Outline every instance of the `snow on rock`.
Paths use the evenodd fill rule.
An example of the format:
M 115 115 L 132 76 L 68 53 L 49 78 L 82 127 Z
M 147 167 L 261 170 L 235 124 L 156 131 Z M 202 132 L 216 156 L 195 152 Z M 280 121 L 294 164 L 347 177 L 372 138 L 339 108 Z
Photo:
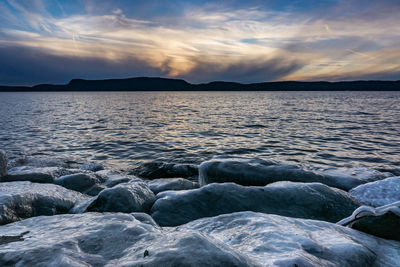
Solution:
M 92 199 L 76 208 L 73 212 L 95 211 L 98 212 L 122 212 L 126 213 L 137 212 L 145 212 L 149 211 L 155 200 L 155 196 L 145 183 L 140 181 L 131 181 L 131 182 L 120 184 L 113 187 L 105 189 Z
M 214 159 L 202 163 L 199 168 L 199 182 L 201 186 L 207 184 L 216 182 L 220 183 L 227 182 L 232 182 L 243 185 L 264 185 L 275 182 L 280 181 L 307 182 L 317 182 L 325 184 L 329 186 L 339 188 L 347 191 L 361 184 L 388 177 L 391 174 L 385 173 L 381 173 L 375 170 L 363 168 L 337 168 L 321 169 L 313 171 L 304 169 L 296 165 L 286 163 L 256 159 Z
M 234 249 L 240 251 L 263 266 L 350 266 L 354 267 L 359 266 L 387 266 L 396 267 L 400 261 L 400 242 L 386 240 L 378 238 L 347 228 L 326 222 L 291 218 L 274 215 L 249 212 L 240 212 L 209 218 L 203 218 L 178 227 L 178 229 L 187 229 L 199 231 L 225 243 Z
M 0 150 L 0 178 L 7 175 L 7 168 L 8 158 L 6 152 L 2 150 Z
M 396 177 L 391 177 L 381 180 L 364 184 L 354 188 L 350 190 L 350 194 L 363 204 L 366 205 L 376 207 L 383 206 L 395 202 L 400 201 L 400 176 Z
M 392 239 L 400 241 L 400 201 L 398 201 L 393 203 L 379 207 L 375 208 L 368 206 L 362 206 L 355 210 L 352 215 L 339 221 L 337 224 L 345 226 L 349 226 L 360 231 L 388 239 Z
M 189 178 L 194 177 L 198 175 L 198 169 L 197 165 L 189 164 L 179 164 L 159 162 L 147 162 L 142 164 L 138 167 L 132 170 L 131 170 L 130 174 L 132 174 L 144 179 L 172 178 L 178 177 Z
M 156 194 L 163 191 L 174 190 L 185 190 L 197 188 L 199 187 L 197 183 L 188 180 L 183 178 L 167 178 L 163 179 L 157 179 L 149 181 L 147 184 L 152 191 Z
M 218 240 L 192 230 L 179 231 L 171 230 L 164 231 L 147 223 L 142 223 L 129 214 L 113 214 L 85 213 L 81 214 L 58 215 L 50 217 L 37 217 L 0 227 L 0 238 L 8 241 L 0 243 L 0 266 L 120 266 L 261 266 L 237 250 L 233 249 L 229 246 Z
M 161 226 L 174 226 L 183 224 L 199 218 L 208 217 L 240 211 L 252 211 L 276 214 L 286 216 L 330 221 L 335 222 L 350 215 L 359 205 L 348 193 L 338 189 L 331 188 L 325 185 L 317 183 L 303 183 L 281 182 L 264 187 L 258 187 L 254 186 L 246 187 L 232 183 L 214 184 L 210 184 L 199 189 L 180 191 L 167 191 L 157 194 L 157 199 L 151 210 L 151 214 L 154 220 Z
M 85 196 L 77 192 L 69 190 L 54 184 L 42 184 L 27 182 L 5 182 L 0 184 L 0 225 L 35 216 L 46 215 L 52 215 L 62 213 L 67 213 L 74 205 L 78 201 L 86 200 Z

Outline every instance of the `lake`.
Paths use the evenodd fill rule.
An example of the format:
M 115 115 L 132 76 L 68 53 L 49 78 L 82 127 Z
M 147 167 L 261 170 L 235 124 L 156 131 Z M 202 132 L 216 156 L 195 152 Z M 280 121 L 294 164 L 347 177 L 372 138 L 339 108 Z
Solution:
M 340 92 L 56 92 L 0 93 L 0 147 L 6 151 L 10 158 L 28 155 L 70 156 L 89 161 L 98 161 L 107 165 L 123 169 L 136 166 L 145 161 L 155 161 L 198 163 L 219 156 L 272 159 L 306 165 L 317 165 L 343 167 L 354 167 L 359 166 L 388 171 L 398 170 L 400 165 L 400 92 Z

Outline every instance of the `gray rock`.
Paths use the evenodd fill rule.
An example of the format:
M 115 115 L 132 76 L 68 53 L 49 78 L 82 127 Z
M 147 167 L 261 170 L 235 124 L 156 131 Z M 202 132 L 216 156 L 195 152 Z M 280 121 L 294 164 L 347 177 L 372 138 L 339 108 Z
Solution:
M 227 182 L 232 182 L 243 185 L 264 185 L 275 182 L 282 181 L 305 182 L 317 182 L 325 184 L 329 186 L 339 188 L 347 191 L 361 184 L 385 178 L 392 174 L 377 172 L 379 171 L 363 168 L 333 168 L 314 170 L 306 170 L 296 165 L 279 162 L 256 159 L 217 159 L 204 162 L 199 166 L 199 182 L 201 186 L 207 184 L 216 182 L 220 183 Z
M 94 186 L 95 184 L 100 183 L 96 176 L 90 174 L 84 173 L 75 173 L 77 174 L 73 174 L 62 176 L 54 180 L 55 185 L 56 184 L 64 187 L 70 189 L 80 192 L 84 192 Z
M 259 266 L 254 261 L 216 239 L 192 230 L 178 231 L 171 229 L 171 231 L 164 231 L 149 224 L 142 223 L 129 214 L 110 214 L 86 213 L 80 214 L 57 215 L 50 217 L 37 217 L 0 227 L 0 238 L 6 236 L 9 241 L 0 245 L 0 266 L 167 266 Z
M 193 182 L 183 178 L 167 178 L 163 179 L 157 179 L 149 181 L 147 184 L 154 194 L 158 194 L 159 192 L 171 190 L 183 190 L 194 189 L 199 187 L 198 183 Z
M 390 204 L 394 202 L 400 201 L 400 176 L 388 178 L 378 181 L 367 183 L 354 188 L 349 192 L 352 196 L 365 205 L 376 207 L 382 206 Z
M 125 183 L 130 181 L 133 180 L 140 180 L 140 179 L 134 176 L 130 175 L 124 175 L 120 173 L 113 170 L 100 170 L 102 171 L 97 171 L 96 174 L 104 177 L 104 180 L 103 185 L 110 188 L 121 183 Z
M 391 239 L 400 241 L 400 201 L 398 201 L 387 205 L 375 208 L 368 206 L 362 206 L 355 210 L 352 215 L 338 222 L 339 225 L 349 226 L 360 231 L 380 237 L 388 239 Z
M 2 150 L 0 150 L 0 178 L 7 175 L 7 168 L 8 158 L 6 152 Z
M 149 214 L 141 212 L 135 212 L 130 214 L 136 218 L 134 219 L 136 219 L 143 223 L 149 224 L 155 227 L 160 228 L 160 227 Z
M 105 185 L 99 184 L 94 184 L 94 185 L 82 193 L 89 195 L 90 196 L 94 196 L 98 195 L 101 191 L 107 188 Z
M 155 200 L 155 196 L 153 193 L 144 182 L 133 181 L 128 183 L 120 184 L 111 188 L 105 189 L 98 194 L 87 206 L 86 211 L 107 212 L 122 212 L 126 213 L 137 212 L 145 212 L 149 211 Z
M 24 166 L 18 167 L 13 168 L 8 171 L 8 175 L 1 178 L 1 181 L 5 182 L 20 181 L 28 181 L 38 183 L 53 183 L 55 177 L 59 176 L 63 171 L 64 169 L 56 167 L 39 167 Z
M 238 185 L 233 183 L 215 184 L 211 184 L 198 189 L 183 191 L 168 191 L 162 192 L 157 195 L 157 199 L 151 210 L 151 214 L 154 220 L 161 226 L 173 226 L 180 225 L 201 218 L 241 211 L 252 211 L 276 214 L 293 217 L 322 220 L 335 222 L 350 215 L 359 205 L 349 194 L 341 190 L 332 188 L 322 184 L 316 183 L 312 183 L 308 184 L 304 183 L 280 182 L 264 187 L 247 187 Z
M 72 191 L 56 185 L 50 184 L 40 184 L 28 182 L 6 182 L 4 183 L 0 183 L 0 225 L 9 223 L 34 216 L 47 215 L 51 215 L 63 213 L 67 213 L 74 205 L 77 201 L 86 199 L 86 197 L 78 192 Z
M 386 240 L 374 237 L 352 229 L 326 222 L 300 219 L 250 212 L 240 212 L 216 217 L 200 219 L 179 227 L 180 231 L 186 229 L 199 231 L 223 242 L 232 248 L 241 252 L 261 265 L 266 266 L 347 266 L 356 267 L 373 266 L 378 267 L 387 266 L 396 267 L 400 261 L 400 242 Z
M 198 176 L 198 167 L 193 164 L 179 164 L 159 162 L 146 162 L 131 171 L 129 174 L 132 174 L 144 179 L 172 178 L 178 177 L 189 178 Z
M 101 164 L 94 162 L 87 162 L 80 166 L 81 171 L 82 170 L 85 170 L 95 172 L 99 171 L 104 170 L 104 166 Z

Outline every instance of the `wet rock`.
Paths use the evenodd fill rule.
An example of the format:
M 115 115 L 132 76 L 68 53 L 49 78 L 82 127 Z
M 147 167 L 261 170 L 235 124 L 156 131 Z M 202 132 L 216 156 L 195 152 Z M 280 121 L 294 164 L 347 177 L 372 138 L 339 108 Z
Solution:
M 388 177 L 391 174 L 378 172 L 379 171 L 363 168 L 339 168 L 341 169 L 334 168 L 314 170 L 306 170 L 296 165 L 279 162 L 256 159 L 215 159 L 210 161 L 204 162 L 199 166 L 199 185 L 203 185 L 216 182 L 220 183 L 227 182 L 232 182 L 243 185 L 264 185 L 275 182 L 282 181 L 305 182 L 317 182 L 325 184 L 329 186 L 339 188 L 347 191 L 361 184 Z
M 386 240 L 374 237 L 352 229 L 343 227 L 327 222 L 300 219 L 250 212 L 238 212 L 209 218 L 205 218 L 191 222 L 178 228 L 182 230 L 187 229 L 199 231 L 223 242 L 232 248 L 240 251 L 263 266 L 350 266 L 354 267 L 373 266 L 397 266 L 400 261 L 400 242 Z
M 149 181 L 147 184 L 154 194 L 158 194 L 159 192 L 171 190 L 185 190 L 199 188 L 198 183 L 193 182 L 183 178 L 166 178 L 164 179 L 157 179 Z
M 254 186 L 248 187 L 238 185 L 233 183 L 215 184 L 211 184 L 198 189 L 182 191 L 168 191 L 162 192 L 157 195 L 157 199 L 151 210 L 151 214 L 154 220 L 161 226 L 173 226 L 180 225 L 201 218 L 241 211 L 252 211 L 276 214 L 293 217 L 313 219 L 335 222 L 350 215 L 359 205 L 349 194 L 341 190 L 332 188 L 322 184 L 316 183 L 312 183 L 308 184 L 304 183 L 280 182 L 264 187 L 258 187 Z
M 92 187 L 96 184 L 100 183 L 96 176 L 90 174 L 84 173 L 75 173 L 77 174 L 73 174 L 62 176 L 54 180 L 54 183 L 58 185 L 62 186 L 68 189 L 74 190 L 80 192 L 84 192 Z
M 84 195 L 53 184 L 40 184 L 28 182 L 6 182 L 4 183 L 0 183 L 0 225 L 9 223 L 31 217 L 43 215 L 51 215 L 63 213 L 67 213 L 74 205 L 77 201 L 87 199 Z
M 128 182 L 132 180 L 140 180 L 140 179 L 134 176 L 130 175 L 125 175 L 120 173 L 113 170 L 100 170 L 102 171 L 97 171 L 96 174 L 104 177 L 104 180 L 103 185 L 104 185 L 109 188 L 119 184 Z
M 2 150 L 0 150 L 0 178 L 7 175 L 7 168 L 8 158 L 6 152 Z
M 63 171 L 63 169 L 56 167 L 42 167 L 40 168 L 28 166 L 24 166 L 18 167 L 13 168 L 8 171 L 8 175 L 1 178 L 1 181 L 5 182 L 20 181 L 29 181 L 37 183 L 53 183 L 55 177 L 59 176 Z
M 160 228 L 160 227 L 149 214 L 141 212 L 135 212 L 130 214 L 136 218 L 134 219 L 136 219 L 143 223 L 149 224 L 155 227 Z
M 400 177 L 391 177 L 382 180 L 368 183 L 361 185 L 350 190 L 350 194 L 360 202 L 365 205 L 376 207 L 383 206 L 395 202 L 400 201 Z
M 104 166 L 101 164 L 94 162 L 87 162 L 80 166 L 80 169 L 83 170 L 95 172 L 99 171 L 104 170 Z
M 110 214 L 86 213 L 33 218 L 16 223 L 0 227 L 0 236 L 20 236 L 28 231 L 20 241 L 0 245 L 0 266 L 7 266 L 139 266 L 260 266 L 251 259 L 218 240 L 192 230 L 178 231 L 174 230 L 165 231 L 146 223 L 142 223 L 129 214 Z
M 159 162 L 147 162 L 132 170 L 129 174 L 132 174 L 144 179 L 172 178 L 178 177 L 189 178 L 193 177 L 197 177 L 198 173 L 198 166 L 191 164 L 179 164 Z
M 153 193 L 144 182 L 134 181 L 131 182 L 117 185 L 111 188 L 107 188 L 100 192 L 98 196 L 91 200 L 85 211 L 108 212 L 122 212 L 126 213 L 137 212 L 146 212 L 150 209 L 153 204 L 155 200 L 155 196 Z
M 83 192 L 85 194 L 86 194 L 90 196 L 94 196 L 98 195 L 101 191 L 107 188 L 105 185 L 99 184 L 94 184 L 93 186 Z
M 339 225 L 349 226 L 360 231 L 376 236 L 388 239 L 391 239 L 400 241 L 400 201 L 398 201 L 387 205 L 375 208 L 368 206 L 362 206 L 355 210 L 352 215 L 338 222 Z

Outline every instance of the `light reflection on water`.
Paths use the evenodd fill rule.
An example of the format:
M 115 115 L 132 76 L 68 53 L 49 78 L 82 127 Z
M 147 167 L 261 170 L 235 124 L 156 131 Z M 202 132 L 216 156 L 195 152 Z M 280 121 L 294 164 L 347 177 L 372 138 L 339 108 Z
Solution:
M 400 92 L 60 92 L 56 93 L 0 93 L 0 146 L 13 157 L 23 154 L 42 155 L 76 156 L 85 160 L 98 160 L 112 166 L 123 168 L 131 167 L 143 161 L 156 160 L 199 163 L 218 155 L 270 158 L 308 164 L 323 164 L 331 166 L 364 166 L 387 170 L 400 168 Z

